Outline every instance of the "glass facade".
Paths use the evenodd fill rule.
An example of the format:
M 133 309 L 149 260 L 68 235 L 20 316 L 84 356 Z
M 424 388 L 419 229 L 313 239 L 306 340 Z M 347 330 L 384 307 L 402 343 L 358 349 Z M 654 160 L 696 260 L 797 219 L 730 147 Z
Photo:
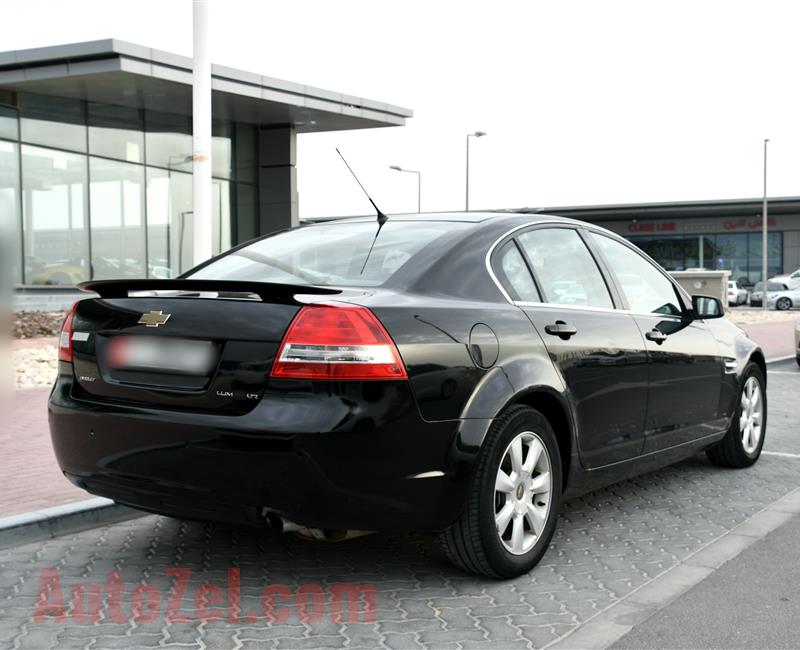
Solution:
M 702 267 L 711 270 L 731 270 L 731 279 L 749 287 L 762 278 L 762 235 L 760 231 L 749 232 L 674 236 L 633 236 L 627 238 L 644 251 L 670 272 Z M 768 232 L 768 270 L 770 278 L 783 272 L 783 232 Z
M 89 279 L 174 277 L 191 267 L 192 234 L 191 119 L 184 116 L 100 103 L 21 93 L 17 105 L 6 105 L 0 96 L 0 226 L 11 235 L 12 282 L 29 285 L 70 285 Z M 213 220 L 212 229 L 215 254 L 246 238 L 254 236 L 258 203 L 256 127 L 215 120 L 212 129 Z

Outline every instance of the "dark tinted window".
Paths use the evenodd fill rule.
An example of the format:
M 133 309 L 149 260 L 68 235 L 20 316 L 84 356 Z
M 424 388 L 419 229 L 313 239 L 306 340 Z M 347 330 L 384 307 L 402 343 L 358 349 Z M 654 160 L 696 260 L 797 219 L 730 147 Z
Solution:
M 517 237 L 531 264 L 546 302 L 560 304 L 576 305 L 603 308 L 614 308 L 608 289 L 597 265 L 585 244 L 575 230 L 563 228 L 556 229 L 536 229 L 523 234 Z
M 509 241 L 500 250 L 497 257 L 497 268 L 502 283 L 511 296 L 516 300 L 528 302 L 540 302 L 540 297 L 528 268 L 521 254 L 513 241 Z
M 627 246 L 608 237 L 591 233 L 616 276 L 622 290 L 632 311 L 642 313 L 657 313 L 679 315 L 682 310 L 673 284 L 658 268 L 641 255 Z
M 384 225 L 375 241 L 377 226 L 376 222 L 339 223 L 311 226 L 289 230 L 255 242 L 217 260 L 187 277 L 194 279 L 210 279 L 320 285 L 359 286 L 376 286 L 384 283 L 397 271 L 412 260 L 415 254 L 428 245 L 434 245 L 446 233 L 466 228 L 470 224 L 455 222 L 390 221 Z M 374 240 L 374 249 L 369 252 Z

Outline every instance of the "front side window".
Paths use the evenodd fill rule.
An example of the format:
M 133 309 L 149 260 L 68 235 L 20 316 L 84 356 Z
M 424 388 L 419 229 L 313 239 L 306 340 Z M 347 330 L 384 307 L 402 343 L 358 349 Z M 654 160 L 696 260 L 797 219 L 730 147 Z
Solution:
M 631 310 L 640 313 L 653 313 L 679 315 L 683 312 L 673 284 L 658 268 L 631 248 L 608 237 L 592 233 L 592 237 L 599 247 L 615 274 Z
M 607 287 L 598 266 L 577 231 L 564 228 L 532 230 L 519 236 L 518 240 L 526 254 L 543 293 L 543 299 L 549 303 L 613 309 L 613 304 Z

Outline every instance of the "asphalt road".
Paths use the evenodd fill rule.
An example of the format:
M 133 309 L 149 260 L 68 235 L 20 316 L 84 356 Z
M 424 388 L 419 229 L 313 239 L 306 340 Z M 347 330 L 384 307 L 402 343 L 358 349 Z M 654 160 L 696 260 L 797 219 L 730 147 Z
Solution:
M 416 535 L 375 535 L 336 544 L 305 542 L 293 537 L 150 516 L 47 541 L 0 551 L 0 647 L 29 648 L 323 648 L 542 648 L 561 641 L 566 648 L 578 633 L 648 590 L 658 593 L 666 579 L 690 568 L 691 558 L 800 487 L 800 442 L 798 438 L 797 397 L 800 393 L 800 372 L 794 362 L 772 367 L 768 373 L 770 408 L 765 454 L 754 467 L 741 471 L 713 467 L 701 456 L 564 503 L 553 545 L 535 571 L 511 581 L 492 581 L 461 573 L 448 564 L 431 537 Z M 797 523 L 794 519 L 719 568 L 703 572 L 704 580 L 652 616 L 626 624 L 631 634 L 618 640 L 620 647 L 734 646 L 771 647 L 790 645 L 797 620 Z M 730 637 L 730 628 L 746 634 L 752 626 L 752 636 Z M 350 602 L 342 590 L 359 598 Z
M 681 597 L 619 640 L 613 647 L 621 649 L 678 648 L 799 648 L 800 641 L 800 516 L 795 516 L 775 531 L 728 562 Z M 793 430 L 792 422 L 796 422 L 796 411 L 786 405 L 795 405 L 800 392 L 800 369 L 794 360 L 772 365 L 768 371 L 768 393 L 770 400 L 770 420 L 765 448 L 768 457 L 773 454 L 797 454 L 800 471 L 800 431 Z M 773 427 L 779 433 L 771 437 Z
M 702 648 L 754 648 L 787 649 L 800 647 L 800 542 L 800 516 L 796 516 L 778 529 L 728 562 L 677 600 L 634 629 L 611 647 L 617 649 Z

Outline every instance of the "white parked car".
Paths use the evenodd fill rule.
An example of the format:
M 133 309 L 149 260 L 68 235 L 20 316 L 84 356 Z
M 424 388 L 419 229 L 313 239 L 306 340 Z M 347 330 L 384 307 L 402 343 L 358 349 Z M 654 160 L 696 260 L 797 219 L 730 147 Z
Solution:
M 740 287 L 736 281 L 728 281 L 727 286 L 727 298 L 729 306 L 736 306 L 746 304 L 748 299 L 748 293 L 746 289 Z
M 780 310 L 787 310 L 796 307 L 800 307 L 800 290 L 791 290 L 786 284 L 770 280 L 768 283 L 767 294 L 767 304 L 768 308 Z M 763 282 L 757 282 L 750 296 L 750 305 L 758 307 L 762 306 L 763 286 Z
M 800 268 L 794 272 L 774 277 L 775 278 L 770 278 L 770 281 L 780 282 L 786 285 L 791 289 L 800 289 Z
M 795 326 L 795 340 L 796 360 L 799 367 L 800 365 L 800 317 L 798 317 Z

